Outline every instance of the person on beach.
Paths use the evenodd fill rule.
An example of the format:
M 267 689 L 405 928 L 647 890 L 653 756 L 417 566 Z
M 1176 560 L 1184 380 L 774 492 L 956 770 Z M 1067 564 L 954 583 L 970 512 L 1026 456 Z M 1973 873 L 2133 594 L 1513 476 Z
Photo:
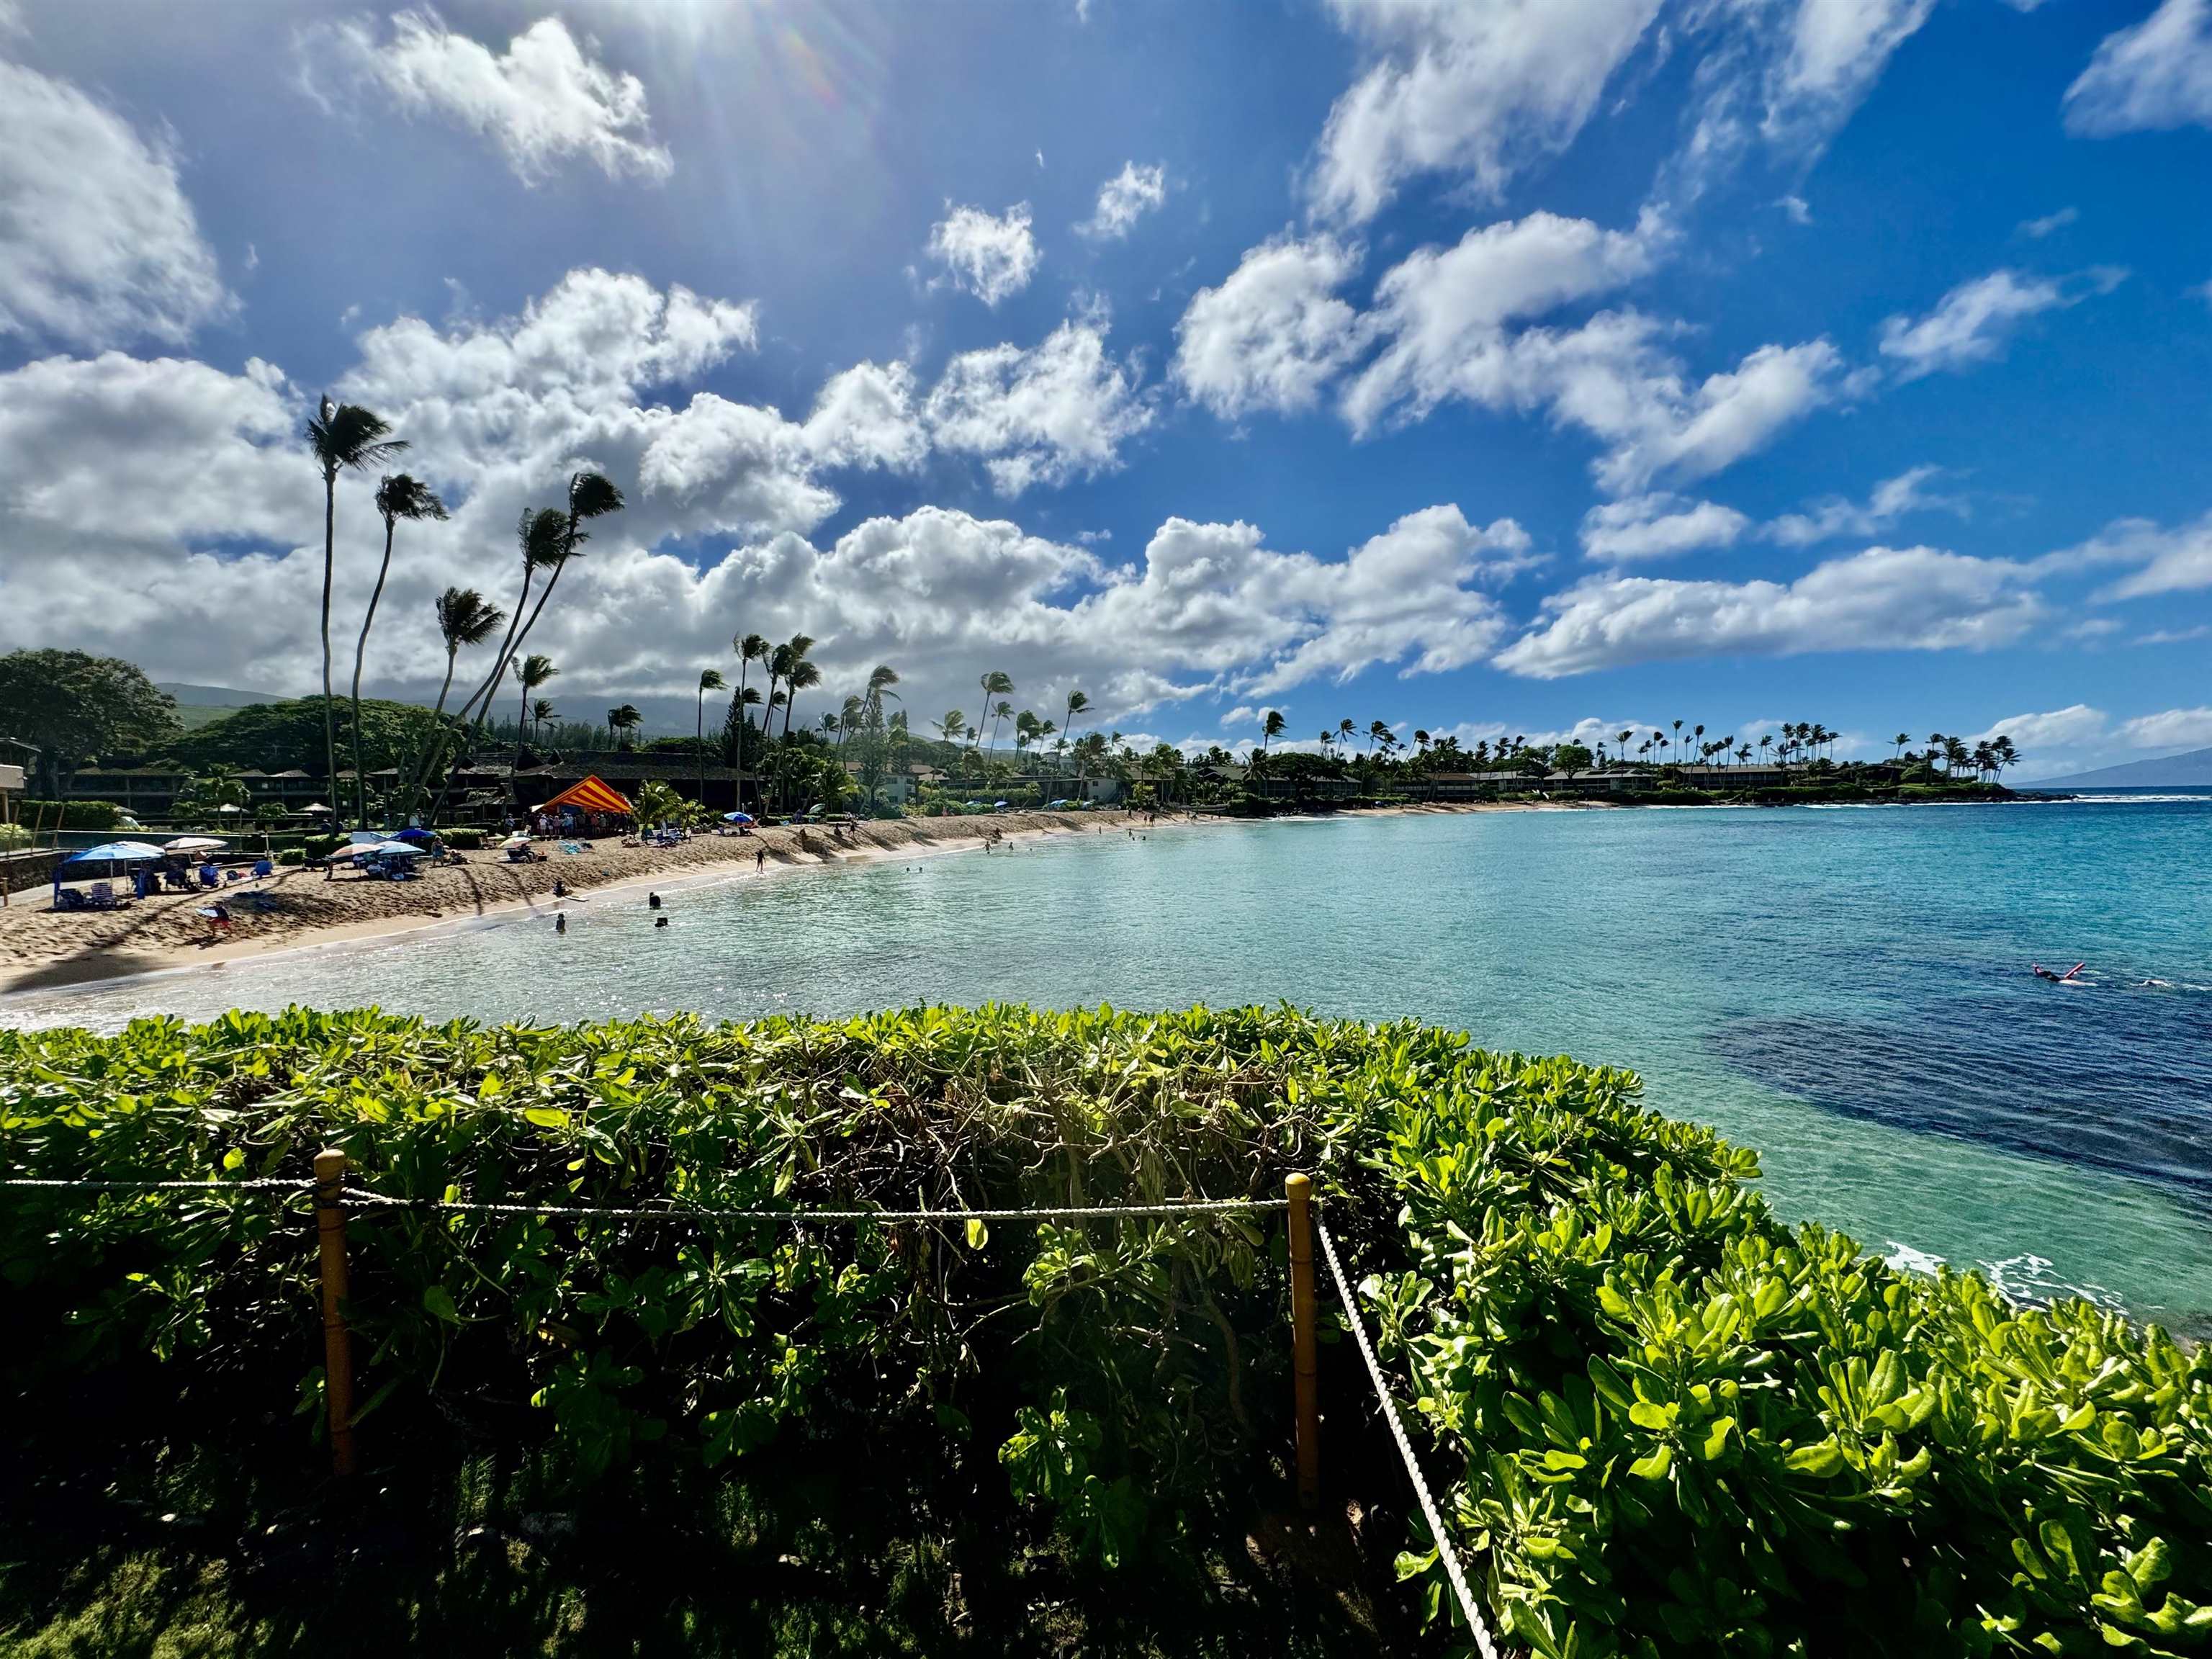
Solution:
M 557 899 L 567 896 L 568 890 L 562 878 L 556 877 L 552 888 L 552 896 Z
M 763 872 L 766 854 L 764 846 L 757 849 L 755 860 L 757 874 Z
M 662 901 L 660 896 L 655 891 L 649 891 L 647 902 L 649 910 L 658 911 L 662 908 Z

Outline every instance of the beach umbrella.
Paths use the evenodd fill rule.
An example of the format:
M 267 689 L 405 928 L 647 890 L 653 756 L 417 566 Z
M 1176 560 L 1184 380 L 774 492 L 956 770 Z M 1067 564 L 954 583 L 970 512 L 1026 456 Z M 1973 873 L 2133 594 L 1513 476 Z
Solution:
M 434 843 L 437 838 L 432 832 L 420 828 L 411 827 L 399 831 L 389 839 L 395 841 L 425 846 Z
M 753 823 L 755 820 L 752 815 L 741 811 L 731 811 L 722 815 L 722 820 L 726 823 Z
M 225 839 L 204 836 L 185 836 L 173 838 L 163 844 L 165 850 L 171 853 L 205 850 L 222 850 L 229 845 Z
M 377 855 L 416 857 L 423 855 L 423 848 L 408 842 L 394 839 L 374 843 L 362 850 Z
M 77 853 L 62 862 L 62 867 L 83 863 L 127 863 L 160 860 L 167 855 L 162 848 L 144 842 L 131 841 L 118 841 L 97 845 Z

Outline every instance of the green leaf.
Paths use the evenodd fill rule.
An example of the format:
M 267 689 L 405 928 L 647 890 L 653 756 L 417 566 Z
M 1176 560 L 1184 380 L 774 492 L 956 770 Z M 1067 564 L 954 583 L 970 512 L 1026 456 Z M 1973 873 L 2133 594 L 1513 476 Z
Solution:
M 1650 1453 L 1630 1464 L 1630 1473 L 1644 1479 L 1655 1480 L 1664 1478 L 1671 1468 L 1673 1461 L 1672 1447 L 1662 1443 L 1655 1448 Z
M 967 1244 L 970 1249 L 981 1250 L 987 1246 L 989 1237 L 988 1228 L 981 1218 L 970 1218 L 966 1223 L 965 1232 Z
M 423 1288 L 421 1299 L 423 1309 L 441 1322 L 454 1325 L 461 1323 L 461 1317 L 451 1292 L 442 1285 L 433 1284 Z

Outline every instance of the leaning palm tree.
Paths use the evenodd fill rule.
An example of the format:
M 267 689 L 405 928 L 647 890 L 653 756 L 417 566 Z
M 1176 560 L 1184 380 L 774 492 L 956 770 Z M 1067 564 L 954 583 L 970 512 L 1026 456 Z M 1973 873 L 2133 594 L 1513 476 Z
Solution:
M 1271 709 L 1266 712 L 1262 722 L 1262 738 L 1261 751 L 1264 756 L 1270 743 L 1283 733 L 1288 723 L 1281 711 Z
M 1010 696 L 1016 689 L 1012 679 L 1002 671 L 989 671 L 979 678 L 979 684 L 984 695 L 984 708 L 987 716 L 994 716 L 990 749 L 994 754 L 996 727 L 994 700 Z
M 1067 697 L 1062 724 L 1063 730 L 1067 735 L 1071 744 L 1077 743 L 1075 721 L 1079 716 L 1090 712 L 1091 705 L 1087 695 L 1079 690 L 1072 690 Z
M 943 741 L 949 744 L 957 744 L 966 735 L 965 712 L 957 708 L 946 710 L 941 719 L 931 723 L 939 733 Z
M 365 408 L 349 404 L 334 405 L 326 395 L 321 399 L 318 416 L 309 422 L 306 434 L 325 486 L 325 542 L 321 592 L 320 624 L 326 782 L 336 792 L 336 748 L 332 698 L 330 617 L 334 566 L 335 486 L 339 471 L 374 466 L 396 457 L 407 447 L 405 441 L 390 437 L 390 425 Z M 331 811 L 334 826 L 339 816 L 333 792 Z
M 381 479 L 374 501 L 386 526 L 382 560 L 359 634 L 350 689 L 352 719 L 352 754 L 356 780 L 356 827 L 365 827 L 367 811 L 364 763 L 362 750 L 361 684 L 366 646 L 390 567 L 396 523 L 402 518 L 413 521 L 444 520 L 448 514 L 437 495 L 408 474 L 401 473 Z
M 433 713 L 433 728 L 428 748 L 416 763 L 404 796 L 402 810 L 410 814 L 430 768 L 441 760 L 447 735 L 439 722 L 453 680 L 458 653 L 463 647 L 480 644 L 506 619 L 504 612 L 487 604 L 476 590 L 448 586 L 434 603 L 437 623 L 447 651 L 447 665 Z
M 517 674 L 523 697 L 523 709 L 519 713 L 514 754 L 510 767 L 510 776 L 518 768 L 528 703 L 534 691 L 560 673 L 550 659 L 543 654 L 532 653 L 517 666 Z
M 556 719 L 556 705 L 550 700 L 538 698 L 530 706 L 530 722 L 532 743 L 536 744 L 542 733 L 544 725 Z
M 519 653 L 549 601 L 567 564 L 580 555 L 582 544 L 591 538 L 580 526 L 585 521 L 621 510 L 626 503 L 619 489 L 602 475 L 579 471 L 569 477 L 567 508 L 545 510 L 558 515 L 559 526 L 547 580 L 527 618 L 515 636 L 512 651 Z
M 624 703 L 609 710 L 606 716 L 606 722 L 611 731 L 617 734 L 617 747 L 629 749 L 634 740 L 634 734 L 642 722 L 642 714 L 634 705 Z
M 710 668 L 702 672 L 699 678 L 695 720 L 695 738 L 700 770 L 698 802 L 703 810 L 705 805 L 705 752 L 703 742 L 703 698 L 708 690 L 725 689 L 727 683 L 718 670 Z

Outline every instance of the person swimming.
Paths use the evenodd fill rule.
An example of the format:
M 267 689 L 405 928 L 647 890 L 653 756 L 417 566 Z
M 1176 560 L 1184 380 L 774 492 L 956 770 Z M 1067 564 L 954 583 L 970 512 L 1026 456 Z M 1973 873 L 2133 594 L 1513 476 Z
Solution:
M 568 921 L 566 912 L 556 913 L 556 935 L 564 935 L 568 929 Z
M 2063 974 L 2045 968 L 2038 963 L 2031 963 L 2031 970 L 2036 976 L 2054 983 L 2078 982 L 2077 978 L 2086 966 L 2086 963 L 2078 963 Z

